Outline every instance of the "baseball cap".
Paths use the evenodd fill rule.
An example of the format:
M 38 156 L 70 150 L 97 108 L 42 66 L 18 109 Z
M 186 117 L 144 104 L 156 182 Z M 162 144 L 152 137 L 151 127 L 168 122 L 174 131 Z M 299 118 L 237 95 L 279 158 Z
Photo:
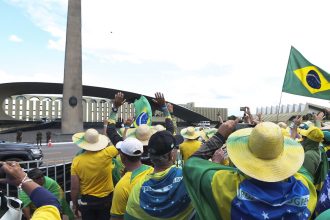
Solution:
M 158 156 L 163 155 L 169 152 L 175 148 L 184 141 L 181 135 L 179 135 L 173 136 L 169 131 L 163 130 L 165 131 L 159 131 L 154 134 L 150 137 L 148 146 L 149 148 L 149 153 L 152 155 Z
M 135 138 L 128 138 L 123 141 L 121 141 L 116 144 L 116 148 L 121 150 L 121 152 L 129 156 L 141 156 L 143 152 L 143 146 L 142 142 Z
M 305 130 L 301 129 L 299 133 L 303 136 L 307 137 L 307 138 L 316 142 L 322 142 L 324 137 L 324 135 L 322 131 L 318 127 L 312 126 L 313 127 L 309 127 L 308 130 Z

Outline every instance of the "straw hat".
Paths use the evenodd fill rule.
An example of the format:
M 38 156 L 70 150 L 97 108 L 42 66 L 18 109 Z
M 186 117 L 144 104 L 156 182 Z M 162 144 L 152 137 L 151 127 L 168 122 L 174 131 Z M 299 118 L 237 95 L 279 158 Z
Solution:
M 324 135 L 320 128 L 313 126 L 311 127 L 309 127 L 308 130 L 301 129 L 300 132 L 299 130 L 300 135 L 307 137 L 307 138 L 316 142 L 322 142 L 324 137 Z
M 279 126 L 271 122 L 264 122 L 259 124 L 254 128 L 249 128 L 238 130 L 230 135 L 227 140 L 227 151 L 230 159 L 238 169 L 247 175 L 255 179 L 267 182 L 276 182 L 281 181 L 295 174 L 299 170 L 303 163 L 304 159 L 304 151 L 302 147 L 299 143 L 288 137 L 284 137 Z
M 189 127 L 182 129 L 181 132 L 180 132 L 183 137 L 187 139 L 193 139 L 191 140 L 197 139 L 200 135 L 200 131 L 196 131 L 194 127 L 190 126 Z
M 109 138 L 106 136 L 98 133 L 98 131 L 92 128 L 87 130 L 85 131 L 87 132 L 82 132 L 74 134 L 72 137 L 73 142 L 81 148 L 90 151 L 99 151 L 103 149 L 108 146 L 109 142 Z
M 278 122 L 277 125 L 278 123 L 279 127 L 286 129 L 287 128 L 287 124 L 283 122 Z
M 158 124 L 154 126 L 154 129 L 157 131 L 162 131 L 167 129 L 163 126 L 164 125 Z
M 137 127 L 134 134 L 136 139 L 137 139 L 142 142 L 144 146 L 148 145 L 149 140 L 151 136 L 151 135 L 156 131 L 149 126 L 150 125 L 145 124 L 141 124 L 141 125 Z

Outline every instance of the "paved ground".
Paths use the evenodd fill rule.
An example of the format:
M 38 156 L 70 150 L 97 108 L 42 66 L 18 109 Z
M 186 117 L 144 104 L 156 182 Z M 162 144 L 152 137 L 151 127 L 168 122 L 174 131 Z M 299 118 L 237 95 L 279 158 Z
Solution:
M 37 132 L 41 131 L 42 135 L 42 144 L 46 144 L 46 133 L 47 131 L 51 131 L 52 135 L 51 134 L 51 139 L 53 143 L 60 142 L 70 142 L 72 141 L 71 136 L 72 138 L 72 134 L 62 134 L 60 129 L 47 129 L 47 130 L 27 131 L 23 132 L 22 137 L 22 142 L 29 143 L 36 143 L 36 136 Z M 10 133 L 6 134 L 0 134 L 0 140 L 2 140 L 16 142 L 16 133 Z M 101 132 L 101 130 L 98 131 Z

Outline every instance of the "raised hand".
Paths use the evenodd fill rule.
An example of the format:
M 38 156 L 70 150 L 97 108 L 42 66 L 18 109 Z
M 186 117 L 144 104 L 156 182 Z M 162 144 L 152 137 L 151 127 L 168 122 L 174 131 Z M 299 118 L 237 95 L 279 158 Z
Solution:
M 126 102 L 126 99 L 124 99 L 124 94 L 122 92 L 118 92 L 115 96 L 114 103 L 114 107 L 118 108 Z
M 239 121 L 239 118 L 235 119 L 237 120 L 229 120 L 225 122 L 219 126 L 218 131 L 224 138 L 226 138 L 234 131 L 235 127 Z
M 0 162 L 1 165 L 0 172 L 2 172 L 6 173 L 6 178 L 0 180 L 1 183 L 8 183 L 15 186 L 18 186 L 22 181 L 26 175 L 26 174 L 22 169 L 18 163 L 14 161 L 9 161 L 5 162 Z
M 153 99 L 153 102 L 161 107 L 165 105 L 166 105 L 166 103 L 163 93 L 157 92 L 155 94 L 155 99 Z
M 302 116 L 298 116 L 300 115 L 296 116 L 297 117 L 293 120 L 294 124 L 298 127 L 302 122 L 302 118 L 303 120 Z
M 324 112 L 320 112 L 316 114 L 314 114 L 314 120 L 317 121 L 322 121 L 324 117 Z
M 134 121 L 134 119 L 132 118 L 127 118 L 124 123 L 124 127 L 127 128 L 131 127 L 131 126 Z

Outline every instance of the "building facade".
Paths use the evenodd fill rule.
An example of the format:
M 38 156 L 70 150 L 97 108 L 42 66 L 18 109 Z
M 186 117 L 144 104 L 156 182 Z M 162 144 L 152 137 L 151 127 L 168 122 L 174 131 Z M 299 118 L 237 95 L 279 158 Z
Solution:
M 52 121 L 53 120 L 57 120 L 61 118 L 62 104 L 62 97 L 58 96 L 27 95 L 17 95 L 15 96 L 7 97 L 3 103 L 2 107 L 6 114 L 17 120 L 31 121 L 46 120 Z M 112 100 L 103 98 L 87 97 L 83 97 L 83 122 L 102 122 L 109 114 L 113 105 Z M 227 108 L 217 108 L 195 107 L 194 103 L 189 103 L 181 106 L 200 114 L 210 119 L 210 121 L 218 121 L 218 114 L 225 120 L 227 117 Z M 128 118 L 134 117 L 135 114 L 134 105 L 126 103 L 118 109 L 118 115 L 119 119 L 125 120 Z M 177 118 L 178 122 L 183 120 Z

